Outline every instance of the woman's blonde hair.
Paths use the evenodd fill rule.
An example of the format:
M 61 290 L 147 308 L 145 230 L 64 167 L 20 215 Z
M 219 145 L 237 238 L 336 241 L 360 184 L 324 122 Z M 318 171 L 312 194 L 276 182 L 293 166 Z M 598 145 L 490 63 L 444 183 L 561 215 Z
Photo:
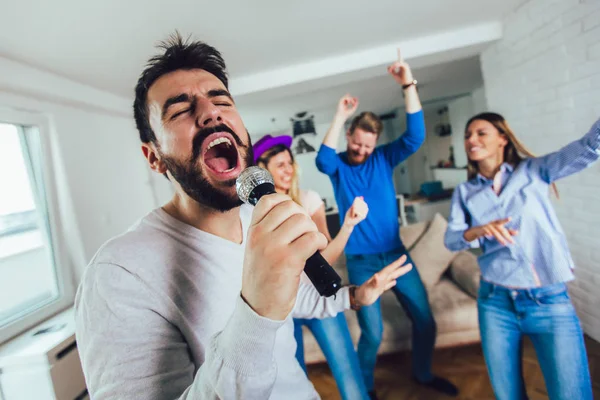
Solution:
M 297 203 L 300 204 L 300 199 L 299 178 L 298 167 L 295 161 L 292 153 L 289 147 L 281 144 L 274 146 L 263 153 L 257 161 L 258 166 L 268 169 L 267 167 L 271 158 L 287 150 L 291 158 L 293 169 L 291 184 L 288 195 Z
M 491 112 L 484 112 L 474 116 L 467 121 L 465 128 L 466 133 L 471 123 L 476 120 L 483 120 L 489 122 L 497 129 L 500 134 L 505 136 L 507 140 L 507 144 L 504 148 L 504 161 L 515 168 L 526 158 L 533 158 L 536 156 L 527 149 L 523 143 L 517 138 L 514 132 L 502 115 Z M 478 163 L 468 159 L 467 167 L 469 180 L 475 178 L 479 172 Z M 557 198 L 559 198 L 559 193 L 556 184 L 552 183 L 552 189 Z

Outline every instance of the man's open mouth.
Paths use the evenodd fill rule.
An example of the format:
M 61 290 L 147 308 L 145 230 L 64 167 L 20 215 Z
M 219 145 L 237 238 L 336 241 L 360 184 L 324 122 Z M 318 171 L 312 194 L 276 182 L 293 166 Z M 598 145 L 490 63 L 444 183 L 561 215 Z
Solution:
M 234 139 L 229 133 L 223 132 L 217 132 L 206 138 L 204 148 L 202 154 L 203 163 L 216 175 L 228 175 L 238 169 L 240 164 L 238 150 Z

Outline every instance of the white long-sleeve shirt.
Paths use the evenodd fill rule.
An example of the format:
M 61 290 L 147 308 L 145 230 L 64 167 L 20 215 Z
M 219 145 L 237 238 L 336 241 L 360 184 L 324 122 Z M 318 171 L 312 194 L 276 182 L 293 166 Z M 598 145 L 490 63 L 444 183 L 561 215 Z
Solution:
M 293 356 L 296 348 L 291 317 L 318 318 L 333 316 L 349 307 L 349 294 L 346 288 L 341 289 L 336 298 L 321 298 L 311 284 L 301 283 L 296 304 L 291 315 L 283 321 L 274 321 L 257 315 L 241 298 L 242 269 L 246 235 L 250 223 L 252 208 L 244 205 L 239 209 L 244 235 L 243 243 L 237 244 L 197 229 L 173 218 L 161 209 L 154 210 L 125 233 L 107 242 L 94 257 L 86 269 L 76 297 L 77 342 L 89 391 L 93 399 L 316 399 L 318 395 Z

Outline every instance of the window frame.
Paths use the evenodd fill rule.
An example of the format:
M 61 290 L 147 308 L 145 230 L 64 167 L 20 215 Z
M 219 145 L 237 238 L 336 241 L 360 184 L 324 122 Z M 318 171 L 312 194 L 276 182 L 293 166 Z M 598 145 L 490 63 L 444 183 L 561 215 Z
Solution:
M 73 305 L 75 290 L 73 278 L 73 272 L 67 254 L 66 242 L 61 224 L 59 204 L 57 194 L 57 183 L 53 158 L 55 145 L 52 140 L 53 126 L 51 116 L 47 114 L 0 108 L 0 122 L 15 125 L 22 128 L 25 134 L 31 129 L 36 129 L 39 133 L 40 150 L 41 160 L 40 159 L 42 182 L 45 194 L 44 199 L 47 211 L 46 215 L 52 249 L 51 250 L 54 260 L 54 273 L 56 277 L 58 290 L 58 297 L 47 302 L 39 303 L 20 312 L 6 325 L 0 327 L 0 344 L 29 329 L 58 313 Z

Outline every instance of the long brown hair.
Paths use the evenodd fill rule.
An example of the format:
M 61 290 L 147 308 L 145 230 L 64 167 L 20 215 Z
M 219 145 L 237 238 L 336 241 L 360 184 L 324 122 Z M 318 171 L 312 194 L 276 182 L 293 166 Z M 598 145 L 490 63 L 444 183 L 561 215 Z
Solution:
M 291 158 L 293 169 L 291 184 L 288 195 L 297 203 L 300 204 L 300 193 L 298 179 L 299 181 L 298 172 L 298 167 L 295 161 L 292 153 L 289 147 L 282 144 L 279 144 L 265 151 L 257 161 L 258 166 L 268 169 L 267 166 L 272 157 L 285 151 L 287 151 Z
M 527 149 L 525 145 L 518 139 L 503 116 L 497 113 L 489 112 L 484 112 L 474 116 L 467 121 L 465 128 L 465 133 L 473 121 L 478 120 L 483 120 L 488 122 L 496 128 L 500 134 L 505 136 L 507 140 L 507 144 L 504 148 L 504 161 L 515 168 L 526 158 L 533 158 L 536 156 Z M 469 180 L 475 178 L 479 172 L 478 163 L 468 159 L 467 167 Z M 557 198 L 559 198 L 559 193 L 556 184 L 552 183 L 552 189 Z

